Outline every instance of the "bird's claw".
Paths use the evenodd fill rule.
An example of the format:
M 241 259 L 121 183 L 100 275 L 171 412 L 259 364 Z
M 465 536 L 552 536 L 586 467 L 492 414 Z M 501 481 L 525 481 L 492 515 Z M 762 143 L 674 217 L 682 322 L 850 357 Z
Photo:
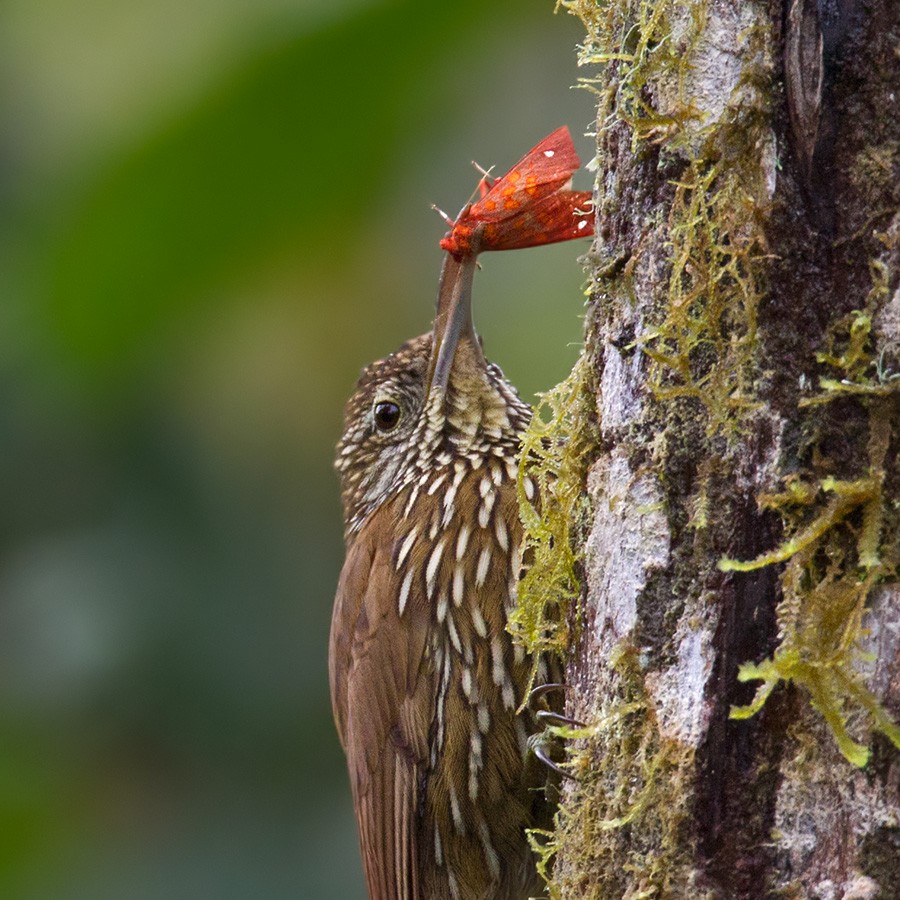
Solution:
M 535 757 L 552 770 L 562 777 L 575 781 L 579 780 L 576 776 L 564 769 L 554 761 L 546 752 L 541 744 L 537 744 L 532 748 Z
M 528 705 L 530 706 L 533 702 L 546 694 L 558 691 L 564 692 L 568 689 L 567 685 L 560 683 L 546 683 L 532 689 L 529 694 Z
M 544 726 L 548 726 L 534 743 L 532 748 L 535 756 L 549 768 L 564 778 L 577 782 L 578 778 L 555 762 L 550 755 L 548 748 L 553 738 L 562 738 L 566 736 L 554 733 L 550 729 L 554 727 L 573 728 L 587 728 L 584 723 L 549 709 L 540 709 L 535 712 L 535 719 Z M 532 706 L 536 701 L 548 694 L 559 691 L 563 692 L 567 691 L 567 686 L 560 683 L 547 683 L 534 688 L 529 694 L 528 705 Z
M 536 712 L 535 717 L 542 723 L 548 725 L 560 726 L 574 728 L 587 728 L 586 723 L 549 710 L 540 710 Z

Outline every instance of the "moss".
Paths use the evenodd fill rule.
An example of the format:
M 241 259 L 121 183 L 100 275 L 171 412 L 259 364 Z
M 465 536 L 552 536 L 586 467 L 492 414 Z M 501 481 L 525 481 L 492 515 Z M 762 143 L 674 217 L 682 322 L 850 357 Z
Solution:
M 648 616 L 676 596 L 684 604 L 710 584 L 710 568 L 732 534 L 734 441 L 753 423 L 766 425 L 766 416 L 755 416 L 757 384 L 765 384 L 775 403 L 770 374 L 758 371 L 757 311 L 773 266 L 767 242 L 774 157 L 769 100 L 773 88 L 767 17 L 759 32 L 748 28 L 726 52 L 741 68 L 728 104 L 710 116 L 696 87 L 696 65 L 717 35 L 707 0 L 559 0 L 557 6 L 581 17 L 587 30 L 579 63 L 600 67 L 580 84 L 597 94 L 599 150 L 613 161 L 598 185 L 598 216 L 612 224 L 598 233 L 595 267 L 595 315 L 621 326 L 619 310 L 641 309 L 610 344 L 621 353 L 631 345 L 649 357 L 648 378 L 655 402 L 625 438 L 633 470 L 651 466 L 670 497 L 690 496 L 688 503 L 668 505 L 673 550 L 668 568 L 649 582 L 638 601 L 641 619 L 659 624 L 649 636 L 651 664 L 665 663 L 670 618 Z M 749 563 L 725 562 L 720 568 L 748 570 L 784 561 L 783 598 L 778 610 L 779 645 L 770 660 L 742 668 L 740 678 L 763 681 L 757 699 L 737 715 L 753 715 L 776 685 L 789 679 L 807 690 L 849 759 L 862 763 L 867 755 L 856 729 L 865 722 L 897 742 L 900 735 L 859 677 L 866 604 L 874 586 L 896 576 L 900 555 L 900 474 L 887 463 L 896 458 L 898 378 L 888 357 L 873 350 L 870 326 L 892 280 L 887 267 L 876 260 L 866 307 L 835 323 L 818 359 L 823 371 L 816 395 L 802 400 L 795 428 L 799 447 L 780 491 L 761 498 L 761 505 L 782 515 L 786 537 L 780 548 Z M 552 898 L 704 896 L 692 866 L 700 854 L 690 841 L 689 812 L 704 790 L 695 751 L 664 735 L 645 684 L 647 669 L 634 648 L 624 646 L 596 672 L 597 719 L 585 730 L 550 729 L 563 738 L 577 738 L 567 764 L 580 779 L 563 798 L 554 830 L 530 835 Z M 525 600 L 533 649 L 561 649 L 570 636 L 562 610 L 577 594 L 577 564 L 569 543 L 580 504 L 573 500 L 555 508 L 530 509 L 529 531 L 548 554 Z M 888 192 L 895 151 L 886 145 L 859 160 L 858 181 L 865 186 L 876 173 L 877 194 Z M 563 463 L 545 438 L 572 434 L 562 407 L 551 407 L 551 431 L 537 435 L 528 452 L 549 451 L 548 484 Z M 574 455 L 582 469 L 568 483 L 582 483 L 590 448 Z M 665 267 L 659 265 L 659 239 L 667 241 Z M 858 223 L 859 233 L 870 234 L 872 220 Z M 859 282 L 840 285 L 857 296 Z M 811 305 L 810 325 L 822 328 Z M 853 406 L 849 422 L 837 411 Z M 871 210 L 885 202 L 872 195 Z M 624 201 L 636 208 L 623 216 Z
M 741 36 L 746 45 L 745 63 L 728 108 L 708 124 L 690 96 L 694 54 L 707 27 L 707 2 L 699 0 L 687 5 L 669 0 L 620 0 L 616 2 L 561 0 L 557 5 L 580 16 L 589 32 L 578 62 L 605 67 L 599 76 L 583 79 L 581 84 L 600 93 L 601 132 L 625 123 L 630 132 L 634 153 L 651 144 L 682 173 L 670 183 L 674 190 L 668 218 L 671 269 L 666 300 L 639 344 L 652 361 L 649 383 L 657 398 L 693 397 L 706 414 L 708 434 L 735 433 L 744 413 L 756 405 L 752 389 L 757 307 L 765 288 L 761 274 L 767 251 L 763 227 L 769 203 L 758 160 L 768 121 L 762 99 L 769 74 L 761 37 L 748 32 Z
M 573 618 L 568 615 L 569 605 L 581 593 L 572 531 L 579 521 L 587 518 L 584 489 L 588 456 L 595 446 L 595 399 L 586 359 L 583 355 L 567 379 L 540 397 L 522 446 L 518 482 L 520 514 L 524 529 L 523 552 L 528 568 L 518 587 L 517 605 L 510 618 L 508 628 L 514 639 L 533 655 L 550 652 L 562 655 L 568 646 Z M 525 489 L 529 481 L 537 488 L 536 493 Z
M 686 123 L 699 120 L 700 115 L 687 100 L 685 86 L 690 70 L 689 58 L 695 40 L 702 32 L 707 6 L 706 2 L 694 2 L 686 9 L 692 22 L 683 41 L 674 40 L 673 23 L 683 14 L 686 5 L 676 0 L 642 0 L 636 3 L 625 0 L 558 0 L 557 6 L 579 17 L 586 27 L 587 37 L 579 55 L 579 65 L 605 65 L 618 63 L 617 78 L 611 79 L 604 74 L 580 79 L 580 85 L 601 95 L 601 111 L 606 113 L 605 126 L 617 121 L 625 122 L 631 130 L 633 150 L 638 151 L 644 142 L 681 141 Z M 664 110 L 652 99 L 651 90 L 661 78 L 670 83 L 675 72 L 674 101 Z
M 610 897 L 646 898 L 681 895 L 681 888 L 692 880 L 692 849 L 684 838 L 691 811 L 690 785 L 695 762 L 693 748 L 661 735 L 655 709 L 643 690 L 643 678 L 638 651 L 624 644 L 612 655 L 611 666 L 617 676 L 615 686 L 605 693 L 597 720 L 587 729 L 553 728 L 561 738 L 580 738 L 578 750 L 571 755 L 569 765 L 579 780 L 558 813 L 554 832 L 534 830 L 529 834 L 552 900 L 576 896 L 592 900 Z M 554 871 L 554 856 L 565 846 L 565 862 Z
M 644 336 L 641 346 L 653 362 L 649 384 L 658 400 L 686 397 L 696 399 L 706 414 L 707 434 L 733 433 L 743 413 L 759 405 L 752 397 L 752 365 L 756 339 L 756 311 L 763 289 L 759 266 L 754 263 L 765 254 L 762 233 L 746 226 L 754 217 L 754 205 L 740 184 L 740 176 L 718 164 L 693 161 L 685 177 L 676 184 L 669 225 L 672 270 L 661 321 Z
M 879 368 L 870 338 L 871 311 L 887 294 L 887 272 L 881 265 L 872 266 L 873 284 L 866 310 L 855 311 L 834 325 L 817 362 L 837 371 L 840 378 L 821 377 L 819 394 L 800 402 L 801 407 L 820 406 L 853 398 L 867 406 L 867 436 L 864 463 L 854 477 L 838 477 L 827 454 L 813 452 L 813 471 L 806 475 L 795 473 L 785 478 L 785 491 L 759 497 L 760 506 L 781 513 L 787 537 L 780 547 L 751 561 L 722 560 L 719 567 L 726 571 L 750 571 L 786 561 L 782 582 L 783 596 L 777 611 L 780 643 L 773 656 L 759 664 L 743 664 L 738 675 L 741 681 L 762 681 L 752 704 L 731 709 L 733 718 L 746 718 L 758 712 L 779 682 L 793 682 L 805 689 L 830 728 L 843 755 L 857 767 L 867 764 L 870 750 L 852 737 L 846 721 L 853 712 L 900 747 L 900 730 L 864 684 L 859 669 L 865 659 L 861 649 L 867 600 L 876 585 L 896 577 L 900 558 L 900 509 L 883 487 L 886 479 L 897 474 L 887 469 L 898 421 L 896 403 L 900 395 L 900 381 Z M 820 425 L 813 441 L 814 451 L 828 439 L 827 429 Z

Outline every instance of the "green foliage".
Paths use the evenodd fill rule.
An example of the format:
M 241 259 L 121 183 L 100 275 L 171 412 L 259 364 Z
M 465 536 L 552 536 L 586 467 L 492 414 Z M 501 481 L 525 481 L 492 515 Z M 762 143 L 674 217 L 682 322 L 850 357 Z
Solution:
M 325 679 L 328 624 L 341 557 L 340 511 L 331 463 L 343 403 L 361 366 L 429 326 L 444 229 L 428 202 L 461 203 L 475 181 L 467 160 L 511 162 L 550 129 L 588 116 L 586 98 L 564 93 L 576 23 L 553 20 L 546 0 L 495 0 L 488 18 L 477 0 L 427 6 L 410 0 L 201 1 L 184 3 L 29 0 L 0 4 L 4 84 L 0 113 L 0 390 L 2 617 L 0 632 L 0 897 L 233 896 L 347 898 L 364 894 L 344 761 L 334 730 Z M 528 254 L 496 254 L 480 277 L 478 318 L 492 353 L 526 395 L 561 378 L 558 354 L 527 354 L 538 332 L 557 347 L 576 337 L 575 318 L 544 303 L 546 287 L 566 278 L 565 244 Z M 541 76 L 498 109 L 494 89 L 506 79 L 525 84 L 539 50 Z
M 380 220 L 379 206 L 398 191 L 391 182 L 411 144 L 410 135 L 434 134 L 453 109 L 441 104 L 444 82 L 434 83 L 433 73 L 446 69 L 439 56 L 465 46 L 481 5 L 473 0 L 433 5 L 426 11 L 408 0 L 357 4 L 344 11 L 311 17 L 309 25 L 273 26 L 246 39 L 260 44 L 235 55 L 234 66 L 193 103 L 131 143 L 105 151 L 107 156 L 33 209 L 18 239 L 39 239 L 22 277 L 55 346 L 80 371 L 111 384 L 152 346 L 182 328 L 195 310 L 208 315 L 236 283 L 251 292 L 259 269 L 289 255 L 300 268 L 317 268 L 324 283 L 297 299 L 314 307 L 337 274 L 354 265 L 360 233 Z M 495 11 L 501 16 L 515 12 L 532 24 L 539 13 L 537 1 L 527 7 L 504 0 Z M 372 66 L 372 47 L 394 47 Z M 417 94 L 423 81 L 433 83 L 429 96 Z
M 450 43 L 466 26 L 460 8 L 439 8 L 419 16 L 407 2 L 368 7 L 311 32 L 290 35 L 224 79 L 198 106 L 82 184 L 74 201 L 59 211 L 38 263 L 39 289 L 60 346 L 88 369 L 117 368 L 139 342 L 179 317 L 187 303 L 214 300 L 223 282 L 241 275 L 259 259 L 293 245 L 331 260 L 351 257 L 349 221 L 373 208 L 405 129 L 394 127 L 405 100 L 404 87 L 426 64 L 437 34 Z M 378 66 L 371 66 L 371 47 L 394 45 L 398 33 L 403 35 L 402 52 L 385 53 Z
M 787 562 L 782 579 L 783 598 L 778 608 L 779 645 L 773 656 L 759 664 L 743 664 L 738 675 L 741 681 L 762 681 L 751 705 L 732 708 L 732 718 L 747 718 L 758 712 L 779 682 L 792 682 L 804 688 L 831 730 L 842 754 L 854 765 L 865 766 L 870 750 L 852 738 L 847 723 L 854 709 L 900 748 L 900 730 L 865 686 L 858 670 L 865 658 L 861 649 L 867 600 L 875 586 L 896 576 L 900 561 L 899 512 L 883 492 L 888 456 L 897 421 L 895 400 L 900 394 L 900 381 L 882 381 L 878 374 L 870 338 L 871 314 L 857 310 L 831 328 L 827 349 L 817 356 L 818 361 L 840 371 L 842 379 L 821 378 L 822 394 L 800 403 L 810 407 L 831 402 L 843 396 L 854 396 L 868 403 L 867 465 L 861 478 L 839 479 L 833 473 L 807 479 L 795 474 L 785 479 L 785 491 L 760 497 L 760 507 L 781 512 L 788 537 L 780 547 L 751 561 L 722 560 L 719 567 L 725 571 L 751 571 L 776 563 Z M 883 269 L 874 267 L 875 286 L 869 300 L 874 304 L 885 293 L 880 288 Z

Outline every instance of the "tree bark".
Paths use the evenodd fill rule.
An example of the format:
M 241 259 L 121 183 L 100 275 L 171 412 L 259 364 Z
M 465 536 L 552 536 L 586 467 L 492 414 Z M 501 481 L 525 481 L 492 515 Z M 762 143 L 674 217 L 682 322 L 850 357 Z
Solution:
M 591 442 L 579 471 L 592 506 L 574 542 L 582 551 L 580 608 L 569 608 L 567 712 L 586 727 L 568 731 L 569 764 L 579 780 L 566 783 L 555 833 L 535 837 L 548 861 L 550 895 L 565 898 L 711 897 L 882 898 L 900 897 L 900 735 L 900 590 L 897 583 L 900 283 L 900 5 L 893 0 L 705 0 L 683 4 L 668 0 L 574 0 L 561 4 L 582 17 L 589 33 L 582 54 L 598 99 L 597 240 L 589 258 L 592 285 L 583 373 L 595 403 L 571 427 Z

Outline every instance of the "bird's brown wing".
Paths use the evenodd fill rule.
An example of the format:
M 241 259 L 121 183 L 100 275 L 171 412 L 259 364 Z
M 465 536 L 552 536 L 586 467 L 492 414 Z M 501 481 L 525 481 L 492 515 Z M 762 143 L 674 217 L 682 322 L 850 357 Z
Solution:
M 421 900 L 418 871 L 417 823 L 422 779 L 428 762 L 429 729 L 434 707 L 435 683 L 425 667 L 426 643 L 430 614 L 421 583 L 412 583 L 401 615 L 398 600 L 402 578 L 393 565 L 393 539 L 378 539 L 395 531 L 370 520 L 349 548 L 339 584 L 332 625 L 330 652 L 330 676 L 333 706 L 340 736 L 347 756 L 364 865 L 370 900 Z M 393 515 L 392 504 L 388 504 L 373 515 Z

